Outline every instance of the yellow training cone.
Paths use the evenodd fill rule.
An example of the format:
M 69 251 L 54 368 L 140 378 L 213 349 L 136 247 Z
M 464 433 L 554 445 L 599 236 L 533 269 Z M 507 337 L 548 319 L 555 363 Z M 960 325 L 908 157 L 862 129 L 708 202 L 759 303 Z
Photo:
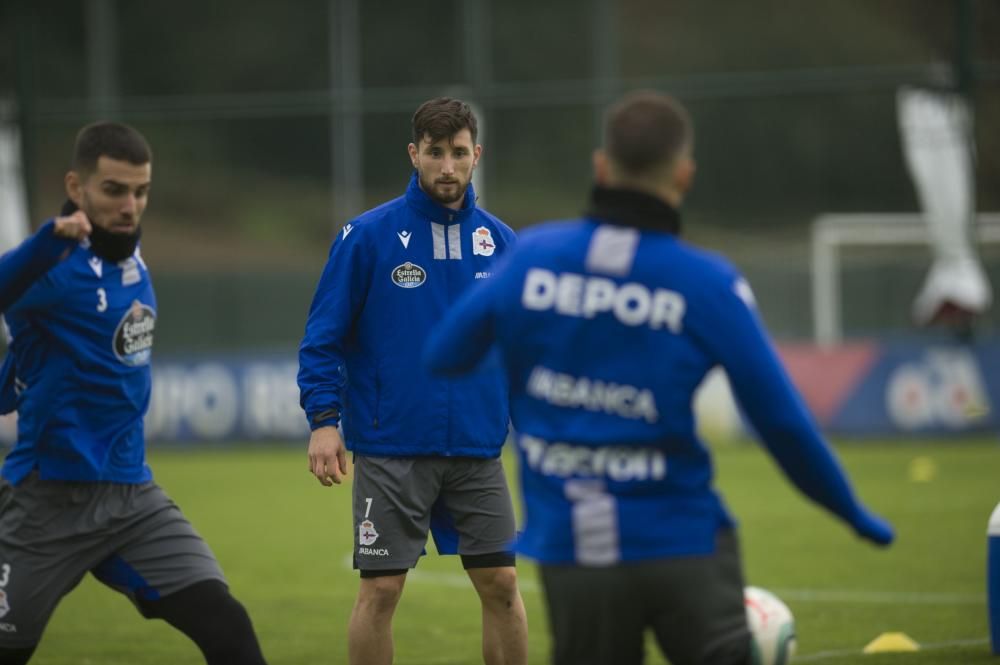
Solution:
M 866 654 L 896 652 L 914 652 L 920 649 L 920 645 L 904 633 L 900 632 L 888 632 L 880 635 L 863 648 L 863 653 Z
M 933 459 L 925 456 L 913 458 L 908 469 L 908 475 L 911 482 L 920 483 L 924 483 L 932 481 L 937 474 L 937 465 Z

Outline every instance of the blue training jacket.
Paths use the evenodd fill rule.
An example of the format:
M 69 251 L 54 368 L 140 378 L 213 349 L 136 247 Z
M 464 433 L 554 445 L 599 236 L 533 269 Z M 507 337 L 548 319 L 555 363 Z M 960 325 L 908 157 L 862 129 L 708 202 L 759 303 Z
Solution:
M 15 485 L 36 468 L 43 479 L 140 483 L 152 479 L 145 461 L 143 421 L 151 393 L 150 360 L 157 306 L 148 272 L 137 250 L 132 257 L 114 265 L 92 253 L 89 244 L 55 238 L 51 220 L 33 236 L 0 259 L 0 302 L 12 338 L 2 373 L 4 379 L 2 411 L 18 411 L 18 441 L 3 463 L 2 476 Z
M 498 457 L 508 430 L 508 388 L 502 369 L 496 357 L 488 358 L 467 376 L 457 379 L 433 378 L 419 362 L 424 343 L 431 329 L 471 283 L 490 280 L 500 257 L 514 241 L 514 232 L 494 216 L 477 207 L 471 183 L 459 211 L 440 205 L 421 190 L 415 172 L 404 195 L 369 211 L 346 224 L 333 243 L 311 307 L 299 355 L 300 366 L 298 376 L 302 404 L 312 428 L 336 424 L 341 414 L 346 447 L 366 455 L 409 456 L 424 455 Z
M 678 240 L 679 216 L 671 207 L 643 193 L 597 188 L 592 212 L 582 219 L 545 224 L 523 233 L 503 269 L 490 281 L 472 290 L 455 306 L 429 340 L 424 360 L 437 372 L 454 375 L 474 366 L 494 345 L 499 348 L 511 383 L 511 412 L 518 439 L 525 521 L 518 551 L 543 562 L 609 565 L 627 561 L 713 553 L 717 531 L 734 523 L 713 485 L 711 453 L 697 435 L 692 403 L 695 391 L 710 369 L 719 364 L 727 371 L 734 393 L 771 454 L 804 493 L 852 525 L 860 534 L 884 545 L 892 539 L 891 528 L 861 506 L 786 375 L 764 331 L 748 284 L 727 261 Z

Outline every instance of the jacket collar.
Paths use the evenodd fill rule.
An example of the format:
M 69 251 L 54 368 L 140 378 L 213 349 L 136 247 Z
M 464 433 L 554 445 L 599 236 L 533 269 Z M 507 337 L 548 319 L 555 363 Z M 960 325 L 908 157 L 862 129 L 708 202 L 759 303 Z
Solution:
M 679 211 L 656 196 L 635 190 L 606 188 L 595 184 L 591 193 L 590 204 L 585 215 L 605 223 L 679 235 L 681 230 L 681 221 Z
M 407 203 L 433 222 L 444 224 L 459 223 L 468 217 L 476 209 L 476 197 L 472 182 L 468 184 L 462 206 L 458 211 L 448 208 L 435 201 L 422 190 L 419 184 L 418 173 L 414 171 L 411 177 L 405 196 Z

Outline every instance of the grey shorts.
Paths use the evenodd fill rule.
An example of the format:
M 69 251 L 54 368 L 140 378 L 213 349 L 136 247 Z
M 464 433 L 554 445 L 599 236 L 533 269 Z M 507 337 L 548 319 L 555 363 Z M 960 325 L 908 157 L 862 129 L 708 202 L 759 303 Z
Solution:
M 354 540 L 354 566 L 363 571 L 400 570 L 414 567 L 423 552 L 429 530 L 433 531 L 439 552 L 447 554 L 458 553 L 464 557 L 512 552 L 516 531 L 513 508 L 503 468 L 499 459 L 420 457 L 380 457 L 355 455 L 353 490 Z
M 553 665 L 638 665 L 643 662 L 644 631 L 651 628 L 664 655 L 675 665 L 735 665 L 749 662 L 750 637 L 743 600 L 744 585 L 737 537 L 733 530 L 719 531 L 716 553 L 707 556 L 661 559 L 603 568 L 543 565 L 541 571 L 553 640 Z
M 211 550 L 160 487 L 153 482 L 138 485 L 40 480 L 35 472 L 16 487 L 0 480 L 0 647 L 31 646 L 39 641 L 45 626 L 60 599 L 73 589 L 88 571 L 105 584 L 135 600 L 156 600 L 198 582 L 210 579 L 226 581 Z

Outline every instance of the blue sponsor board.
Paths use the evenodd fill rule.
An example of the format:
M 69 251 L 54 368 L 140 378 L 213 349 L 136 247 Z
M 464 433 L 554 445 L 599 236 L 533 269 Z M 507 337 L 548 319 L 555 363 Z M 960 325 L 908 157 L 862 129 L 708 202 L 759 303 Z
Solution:
M 846 395 L 829 420 L 823 423 L 824 429 L 832 433 L 848 435 L 928 434 L 938 435 L 965 432 L 1000 432 L 1000 419 L 996 410 L 1000 404 L 1000 343 L 994 342 L 970 345 L 894 342 L 879 345 L 875 362 Z
M 838 397 L 832 409 L 810 404 L 824 432 L 843 436 L 934 435 L 1000 431 L 1000 341 L 970 345 L 957 345 L 901 342 L 875 343 L 874 358 Z M 203 357 L 186 359 L 154 356 L 152 402 L 145 421 L 147 437 L 152 442 L 187 442 L 284 441 L 305 444 L 310 432 L 300 405 L 296 379 L 298 364 L 295 354 L 272 355 Z M 703 400 L 698 413 L 702 423 L 715 421 L 738 422 L 731 399 Z M 809 390 L 823 387 L 824 371 L 813 371 L 793 377 L 808 400 L 810 393 L 821 394 L 822 390 Z M 11 445 L 17 435 L 14 417 L 0 418 L 0 441 Z M 829 355 L 829 348 L 815 353 Z
M 970 345 L 894 341 L 874 344 L 874 357 L 838 398 L 838 403 L 818 420 L 827 433 L 849 436 L 928 435 L 1000 431 L 1000 341 Z M 151 408 L 146 420 L 148 439 L 158 441 L 284 440 L 305 442 L 310 434 L 306 419 L 298 403 L 297 358 L 291 354 L 284 356 L 233 358 L 206 358 L 188 361 L 156 358 L 153 370 L 154 384 Z M 796 381 L 823 382 L 823 372 L 812 372 Z M 701 412 L 702 419 L 721 415 Z M 830 349 L 815 352 L 829 355 Z
M 290 355 L 237 358 L 202 358 L 191 360 L 154 358 L 151 404 L 145 421 L 147 438 L 152 441 L 208 441 L 291 440 L 303 443 L 308 440 L 309 430 L 305 415 L 299 405 L 299 393 L 296 381 L 298 366 L 297 357 Z

